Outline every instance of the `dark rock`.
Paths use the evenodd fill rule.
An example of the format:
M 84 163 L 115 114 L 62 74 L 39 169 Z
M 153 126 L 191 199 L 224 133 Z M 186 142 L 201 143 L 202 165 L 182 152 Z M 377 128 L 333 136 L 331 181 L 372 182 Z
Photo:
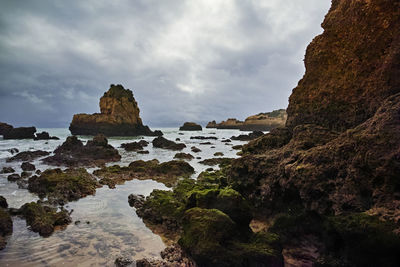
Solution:
M 71 218 L 66 210 L 62 210 L 57 213 L 57 209 L 46 206 L 40 205 L 39 203 L 31 202 L 23 205 L 20 209 L 21 215 L 25 218 L 27 223 L 30 227 L 32 231 L 37 232 L 42 236 L 48 236 L 52 234 L 55 226 L 63 226 L 67 225 L 72 222 Z
M 212 145 L 212 143 L 210 142 L 204 142 L 200 143 L 200 145 Z
M 16 148 L 12 148 L 8 150 L 11 154 L 14 154 L 19 152 L 20 151 Z
M 181 139 L 180 138 L 176 138 L 175 141 L 181 141 Z
M 142 140 L 138 142 L 125 143 L 121 144 L 121 147 L 125 149 L 127 151 L 132 151 L 143 150 L 143 146 L 144 147 L 148 145 L 148 142 L 144 140 Z
M 225 139 L 227 140 L 223 140 L 220 142 L 227 143 L 231 142 L 231 140 L 229 139 Z
M 16 171 L 11 167 L 3 167 L 2 171 L 0 173 L 4 174 L 9 173 L 13 173 Z
M 232 149 L 238 150 L 242 149 L 243 146 L 241 145 L 234 145 L 236 146 L 232 146 Z
M 220 157 L 222 158 L 212 158 L 203 160 L 199 162 L 200 164 L 212 166 L 217 165 L 225 166 L 223 165 L 229 165 L 233 159 L 234 158 L 226 158 Z
M 152 141 L 153 146 L 157 148 L 160 148 L 174 150 L 181 150 L 186 147 L 186 145 L 182 143 L 176 143 L 172 141 L 166 139 L 166 138 L 159 136 Z
M 35 165 L 32 164 L 28 162 L 23 162 L 21 166 L 22 170 L 25 171 L 34 171 L 36 169 Z
M 98 184 L 95 178 L 84 169 L 68 169 L 64 171 L 60 169 L 50 169 L 46 170 L 39 176 L 34 176 L 28 179 L 29 184 L 28 188 L 30 192 L 37 193 L 41 197 L 47 197 L 50 199 L 60 200 L 66 202 L 79 199 L 88 195 L 93 195 L 98 187 Z
M 128 197 L 128 202 L 131 207 L 139 208 L 140 207 L 143 205 L 145 198 L 143 195 L 138 195 L 130 194 Z
M 218 152 L 214 153 L 214 156 L 223 156 L 225 155 L 221 152 Z
M 21 178 L 26 178 L 31 176 L 31 172 L 25 171 L 24 170 L 21 174 Z
M 54 151 L 54 155 L 43 159 L 44 162 L 51 165 L 55 165 L 60 166 L 60 165 L 73 166 L 75 167 L 80 166 L 100 166 L 108 162 L 119 161 L 121 157 L 116 149 L 110 145 L 104 135 L 97 135 L 85 145 L 75 136 L 71 136 L 67 137 L 66 141 Z
M 134 98 L 131 90 L 125 88 L 121 85 L 114 85 L 112 84 L 107 92 L 106 91 L 100 101 L 100 107 L 101 113 L 89 114 L 75 114 L 69 128 L 73 135 L 92 135 L 103 134 L 107 136 L 136 136 L 140 135 L 157 136 L 162 135 L 161 131 L 151 131 L 149 127 L 144 125 L 139 115 L 139 110 L 138 105 Z
M 207 140 L 211 139 L 212 140 L 217 140 L 218 138 L 214 136 L 191 136 L 190 139 L 196 139 L 203 140 Z
M 44 132 L 39 133 L 38 132 L 34 138 L 34 140 L 59 140 L 59 138 L 55 136 L 50 136 L 48 132 L 42 131 Z
M 191 149 L 192 152 L 197 153 L 202 151 L 198 148 L 194 146 L 192 146 Z
M 117 267 L 121 267 L 132 266 L 133 262 L 133 260 L 124 256 L 120 256 L 115 260 L 115 264 Z
M 201 131 L 202 129 L 201 125 L 199 125 L 193 122 L 185 122 L 184 125 L 179 128 L 180 131 Z
M 187 153 L 178 153 L 176 154 L 175 154 L 174 158 L 178 159 L 182 159 L 191 160 L 194 158 L 191 154 Z
M 27 151 L 21 152 L 14 156 L 6 160 L 7 162 L 18 161 L 27 161 L 29 162 L 41 157 L 43 157 L 49 155 L 50 153 L 45 151 L 39 150 L 35 151 Z
M 251 133 L 250 133 L 247 135 L 232 136 L 231 139 L 234 140 L 245 141 L 249 141 L 257 138 L 263 135 L 264 135 L 264 133 L 260 131 L 255 131 Z
M 8 130 L 9 131 L 4 132 L 3 137 L 5 139 L 34 139 L 34 133 L 36 132 L 36 128 L 34 127 L 21 127 L 17 128 L 13 128 Z
M 28 186 L 29 184 L 27 180 L 25 180 L 19 179 L 21 180 L 17 180 L 16 182 L 18 186 L 18 188 L 23 189 L 28 189 Z
M 8 176 L 7 179 L 8 181 L 13 182 L 21 179 L 21 176 L 18 174 L 12 174 Z
M 141 150 L 136 152 L 139 154 L 149 154 L 149 151 L 147 150 Z
M 13 223 L 10 215 L 5 208 L 0 208 L 0 250 L 4 249 L 5 248 L 7 244 L 8 236 L 11 235 L 11 234 L 13 230 Z M 4 203 L 1 204 L 4 205 Z
M 0 196 L 0 208 L 4 208 L 4 209 L 8 208 L 8 204 L 6 200 L 3 196 Z
M 13 126 L 9 125 L 10 124 L 0 122 L 0 135 L 3 135 L 10 130 L 13 129 Z

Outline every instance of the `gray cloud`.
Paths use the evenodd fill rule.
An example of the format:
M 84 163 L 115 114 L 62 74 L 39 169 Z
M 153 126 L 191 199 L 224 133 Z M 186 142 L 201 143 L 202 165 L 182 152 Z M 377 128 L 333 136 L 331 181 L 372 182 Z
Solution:
M 76 1 L 24 1 L 2 0 L 0 7 L 0 120 L 17 125 L 33 125 L 45 127 L 67 127 L 74 113 L 89 113 L 98 112 L 98 100 L 111 83 L 120 83 L 132 89 L 141 109 L 141 115 L 145 123 L 156 126 L 176 125 L 188 120 L 204 122 L 214 119 L 220 120 L 229 117 L 243 118 L 256 113 L 286 107 L 289 94 L 304 73 L 303 59 L 306 46 L 316 34 L 321 32 L 320 24 L 330 5 L 330 0 L 310 0 L 306 2 L 299 0 L 280 1 L 276 0 L 262 1 L 240 0 L 162 1 L 148 0 L 132 1 L 124 0 L 112 1 L 98 0 Z

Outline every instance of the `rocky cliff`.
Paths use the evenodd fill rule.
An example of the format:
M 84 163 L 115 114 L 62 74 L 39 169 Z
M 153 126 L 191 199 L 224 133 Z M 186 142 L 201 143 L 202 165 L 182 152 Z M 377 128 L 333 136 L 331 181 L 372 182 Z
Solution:
M 100 109 L 101 113 L 91 114 L 75 114 L 69 128 L 72 134 L 77 135 L 95 135 L 100 133 L 109 136 L 125 136 L 148 135 L 152 136 L 161 134 L 158 132 L 152 132 L 148 127 L 143 125 L 139 114 L 140 110 L 131 90 L 125 88 L 121 85 L 111 85 L 109 90 L 100 98 Z
M 286 121 L 287 117 L 286 110 L 284 109 L 278 109 L 280 110 L 275 110 L 271 112 L 261 113 L 247 117 L 245 121 L 241 121 L 234 118 L 230 118 L 217 124 L 215 120 L 208 123 L 206 128 L 227 129 L 238 129 L 242 131 L 269 131 L 276 128 L 285 126 Z

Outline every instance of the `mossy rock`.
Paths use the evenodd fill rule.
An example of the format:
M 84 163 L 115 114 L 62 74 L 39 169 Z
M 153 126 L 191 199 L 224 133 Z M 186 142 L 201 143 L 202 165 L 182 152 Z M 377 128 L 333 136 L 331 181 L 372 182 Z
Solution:
M 34 202 L 30 202 L 32 203 L 27 203 L 22 206 L 19 211 L 26 220 L 27 224 L 31 227 L 31 230 L 38 233 L 43 236 L 48 236 L 52 234 L 55 226 L 63 226 L 68 225 L 72 221 L 67 211 L 66 210 L 62 210 L 58 212 L 55 208 L 47 207 Z
M 94 194 L 98 185 L 96 179 L 84 169 L 80 168 L 81 169 L 68 169 L 64 171 L 60 169 L 49 169 L 42 172 L 40 176 L 33 176 L 28 181 L 29 185 L 28 186 L 29 191 L 36 193 L 41 197 L 47 197 L 63 201 L 69 201 L 76 200 L 85 196 Z
M 222 189 L 216 189 L 196 190 L 192 191 L 188 199 L 187 205 L 190 207 L 197 207 L 211 209 L 217 209 L 225 213 L 234 221 L 239 225 L 243 227 L 247 228 L 252 218 L 251 209 L 249 205 L 245 199 L 236 191 L 230 188 L 224 188 Z

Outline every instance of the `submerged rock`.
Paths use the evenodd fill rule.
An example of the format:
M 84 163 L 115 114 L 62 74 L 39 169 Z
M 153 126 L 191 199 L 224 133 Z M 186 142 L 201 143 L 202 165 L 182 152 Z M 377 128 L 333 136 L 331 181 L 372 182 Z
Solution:
M 201 152 L 202 151 L 198 148 L 194 146 L 192 146 L 191 149 L 192 152 L 197 153 Z
M 202 129 L 201 125 L 197 124 L 193 122 L 185 122 L 184 125 L 179 128 L 180 131 L 201 131 Z
M 36 132 L 36 128 L 34 127 L 19 127 L 17 128 L 13 128 L 8 130 L 3 133 L 3 138 L 6 139 L 34 139 L 34 133 Z
M 69 128 L 73 135 L 92 135 L 103 134 L 107 136 L 136 136 L 140 135 L 155 136 L 161 135 L 163 134 L 159 131 L 152 132 L 148 126 L 144 126 L 139 115 L 140 110 L 131 90 L 125 88 L 121 85 L 114 85 L 112 84 L 107 92 L 106 91 L 100 101 L 100 109 L 101 113 L 89 114 L 75 114 Z
M 18 174 L 12 174 L 8 176 L 7 179 L 8 181 L 13 182 L 17 181 L 21 179 L 21 176 Z
M 176 143 L 163 137 L 159 136 L 152 141 L 153 146 L 157 148 L 160 148 L 174 150 L 181 150 L 185 148 L 186 146 L 185 144 L 181 143 Z
M 38 158 L 46 156 L 50 154 L 49 152 L 40 150 L 36 150 L 38 151 L 27 151 L 21 152 L 12 157 L 11 157 L 6 160 L 7 162 L 20 161 L 25 161 L 29 162 L 34 160 Z
M 218 138 L 214 136 L 191 136 L 190 139 L 194 139 L 205 140 L 211 139 L 212 140 L 217 140 Z
M 119 161 L 121 157 L 116 149 L 110 145 L 104 135 L 97 135 L 85 145 L 75 136 L 71 136 L 67 137 L 66 141 L 54 151 L 54 155 L 43 159 L 44 162 L 51 165 L 55 165 L 60 166 L 60 165 L 73 166 L 75 167 L 80 166 L 100 166 L 108 162 Z
M 205 159 L 199 162 L 201 164 L 210 166 L 219 165 L 229 165 L 233 159 L 234 158 L 218 157 L 220 158 L 215 158 Z
M 42 172 L 40 176 L 34 176 L 28 179 L 29 184 L 28 188 L 30 192 L 37 193 L 41 197 L 45 197 L 56 200 L 60 202 L 66 202 L 79 199 L 88 195 L 93 195 L 98 187 L 98 183 L 96 179 L 84 169 L 80 168 L 81 169 L 66 169 L 64 172 L 60 169 L 49 169 Z
M 184 161 L 172 161 L 160 163 L 156 160 L 147 161 L 139 160 L 130 163 L 128 167 L 121 167 L 117 165 L 103 168 L 94 172 L 95 175 L 101 178 L 100 183 L 108 185 L 110 188 L 114 188 L 116 184 L 121 184 L 126 181 L 134 179 L 145 180 L 151 179 L 163 183 L 169 187 L 173 186 L 177 181 L 179 177 L 187 177 L 194 173 L 194 168 Z

